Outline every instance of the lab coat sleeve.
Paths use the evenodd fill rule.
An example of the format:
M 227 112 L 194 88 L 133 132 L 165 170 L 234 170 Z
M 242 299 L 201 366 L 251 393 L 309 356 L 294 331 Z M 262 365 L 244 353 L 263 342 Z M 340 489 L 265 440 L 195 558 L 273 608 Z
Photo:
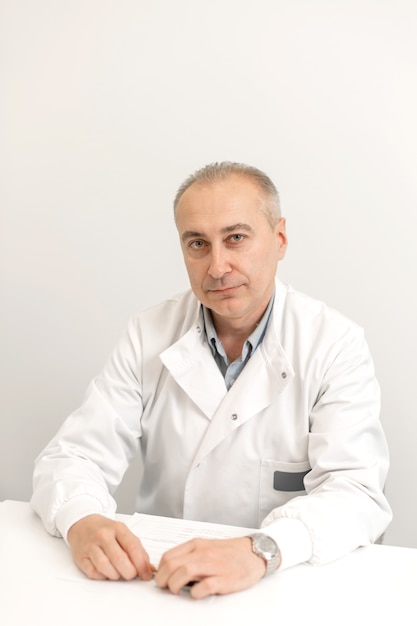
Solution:
M 126 333 L 108 361 L 101 375 L 90 384 L 83 405 L 68 417 L 56 435 L 39 455 L 35 462 L 31 506 L 40 517 L 49 533 L 66 538 L 70 526 L 87 515 L 97 513 L 110 517 L 115 517 L 116 504 L 112 494 L 120 483 L 127 468 L 137 451 L 140 434 L 141 398 L 141 385 L 137 374 L 140 370 L 138 342 L 136 330 L 132 321 Z
M 312 549 L 309 561 L 313 564 L 320 564 L 332 561 L 359 547 L 375 542 L 384 532 L 392 517 L 391 510 L 383 493 L 389 462 L 388 448 L 379 418 L 380 408 L 380 391 L 375 376 L 373 364 L 361 329 L 353 327 L 343 338 L 333 359 L 326 368 L 318 396 L 311 411 L 308 451 L 311 470 L 306 476 L 304 482 L 307 495 L 295 497 L 284 505 L 272 511 L 264 520 L 262 525 L 272 536 L 279 537 L 281 520 L 300 520 L 310 535 Z M 291 557 L 291 541 L 283 549 Z

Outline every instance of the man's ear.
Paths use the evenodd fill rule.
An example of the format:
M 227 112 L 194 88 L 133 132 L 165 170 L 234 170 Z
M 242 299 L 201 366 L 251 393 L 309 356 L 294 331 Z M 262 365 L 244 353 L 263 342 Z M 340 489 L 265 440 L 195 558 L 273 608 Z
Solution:
M 286 218 L 282 217 L 280 219 L 275 227 L 275 233 L 278 240 L 279 249 L 278 258 L 280 261 L 284 258 L 288 244 L 288 240 L 286 232 Z

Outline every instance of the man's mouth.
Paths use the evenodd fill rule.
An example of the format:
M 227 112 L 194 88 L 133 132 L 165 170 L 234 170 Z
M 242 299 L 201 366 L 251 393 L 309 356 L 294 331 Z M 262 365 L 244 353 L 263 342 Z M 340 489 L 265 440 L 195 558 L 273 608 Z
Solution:
M 207 291 L 214 294 L 221 295 L 226 295 L 234 293 L 237 289 L 238 289 L 243 285 L 238 284 L 238 285 L 225 286 L 221 287 L 208 288 Z

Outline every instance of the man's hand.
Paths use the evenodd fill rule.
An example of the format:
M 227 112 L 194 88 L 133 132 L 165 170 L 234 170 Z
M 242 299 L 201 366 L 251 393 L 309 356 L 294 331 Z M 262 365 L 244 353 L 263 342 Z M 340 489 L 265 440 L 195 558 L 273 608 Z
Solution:
M 195 598 L 201 598 L 214 594 L 226 594 L 245 589 L 253 585 L 265 575 L 266 565 L 263 559 L 253 553 L 251 541 L 248 537 L 217 540 L 194 539 L 178 546 L 166 552 L 162 558 L 154 581 L 162 588 L 168 588 L 172 593 L 176 594 L 189 583 L 193 583 L 190 589 L 191 596 Z
M 140 541 L 128 528 L 124 523 L 117 522 L 100 515 L 90 515 L 83 518 L 70 527 L 68 534 L 68 542 L 72 550 L 73 558 L 78 567 L 90 578 L 98 580 L 116 580 L 120 579 L 131 580 L 138 576 L 144 580 L 150 580 L 155 569 L 150 563 L 149 558 Z

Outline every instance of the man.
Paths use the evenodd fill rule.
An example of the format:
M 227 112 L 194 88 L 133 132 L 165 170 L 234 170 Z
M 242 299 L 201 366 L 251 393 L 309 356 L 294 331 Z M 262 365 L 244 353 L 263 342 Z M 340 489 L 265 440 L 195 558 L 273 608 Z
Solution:
M 71 416 L 36 461 L 32 504 L 50 533 L 63 536 L 71 547 L 75 562 L 87 576 L 97 579 L 151 579 L 154 569 L 140 542 L 125 525 L 114 521 L 115 503 L 111 496 L 138 451 L 144 463 L 136 506 L 139 512 L 259 528 L 257 536 L 218 540 L 194 540 L 166 552 L 154 577 L 157 584 L 176 593 L 192 580 L 191 595 L 196 598 L 233 592 L 253 585 L 265 575 L 302 562 L 325 563 L 378 539 L 390 522 L 391 512 L 382 492 L 388 468 L 388 451 L 379 419 L 379 389 L 362 329 L 325 305 L 291 289 L 276 279 L 277 263 L 284 258 L 287 245 L 286 222 L 281 215 L 277 190 L 269 178 L 257 169 L 233 162 L 207 165 L 183 183 L 175 200 L 175 219 L 192 290 L 148 310 L 133 321 L 100 375 L 91 383 L 83 406 Z

